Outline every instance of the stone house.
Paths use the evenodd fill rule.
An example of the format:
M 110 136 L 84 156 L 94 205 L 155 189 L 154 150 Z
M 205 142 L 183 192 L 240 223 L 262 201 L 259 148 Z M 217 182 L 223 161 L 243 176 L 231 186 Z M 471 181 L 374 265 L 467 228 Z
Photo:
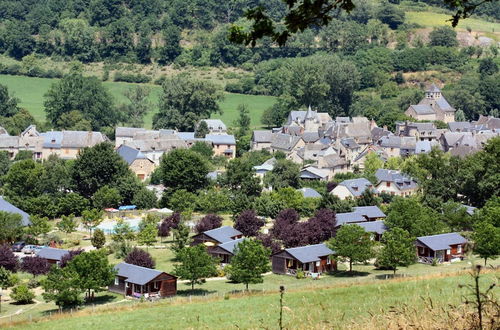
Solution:
M 410 105 L 408 109 L 405 112 L 406 115 L 415 119 L 425 121 L 434 121 L 438 120 L 447 123 L 455 121 L 455 114 L 456 110 L 449 104 L 442 94 L 440 89 L 433 83 L 425 92 L 425 98 L 420 101 L 418 105 Z
M 141 151 L 137 150 L 126 145 L 122 145 L 117 149 L 117 153 L 126 161 L 129 166 L 130 170 L 142 181 L 143 181 L 150 177 L 156 167 L 155 163 L 144 155 Z
M 381 193 L 386 193 L 391 195 L 402 196 L 409 196 L 417 192 L 418 188 L 416 181 L 396 170 L 378 169 L 375 174 L 377 180 L 376 189 Z

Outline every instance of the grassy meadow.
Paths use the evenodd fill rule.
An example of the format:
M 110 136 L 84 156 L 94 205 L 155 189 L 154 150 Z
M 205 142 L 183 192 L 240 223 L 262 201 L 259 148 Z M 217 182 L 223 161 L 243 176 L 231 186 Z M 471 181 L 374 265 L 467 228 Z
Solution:
M 0 84 L 6 85 L 11 93 L 20 100 L 20 106 L 25 108 L 34 116 L 37 121 L 45 121 L 45 114 L 43 109 L 44 95 L 56 79 L 39 78 L 22 76 L 0 75 Z M 230 127 L 238 115 L 237 108 L 238 104 L 246 104 L 250 110 L 251 124 L 254 127 L 261 127 L 260 120 L 263 111 L 274 103 L 275 98 L 271 96 L 248 95 L 229 93 L 225 93 L 225 98 L 220 104 L 223 114 L 215 114 L 211 117 L 222 119 Z M 126 103 L 128 101 L 123 94 L 127 89 L 136 84 L 117 82 L 103 82 L 104 85 L 114 97 L 116 104 Z M 145 126 L 148 128 L 152 127 L 152 117 L 158 110 L 158 101 L 161 91 L 161 87 L 156 85 L 148 85 L 151 89 L 150 100 L 153 105 L 152 111 L 147 114 L 145 118 Z

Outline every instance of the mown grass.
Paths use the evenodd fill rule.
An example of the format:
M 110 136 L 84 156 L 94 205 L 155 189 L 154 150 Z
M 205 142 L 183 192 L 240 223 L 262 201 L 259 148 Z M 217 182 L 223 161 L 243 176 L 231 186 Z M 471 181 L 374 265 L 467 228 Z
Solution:
M 445 307 L 449 304 L 459 304 L 465 291 L 459 288 L 459 284 L 471 282 L 470 275 L 430 275 L 425 278 L 405 280 L 374 281 L 358 285 L 343 285 L 326 288 L 320 290 L 304 289 L 297 291 L 287 289 L 284 299 L 284 309 L 283 324 L 285 328 L 293 329 L 328 328 L 344 328 L 355 322 L 359 322 L 370 318 L 374 315 L 387 313 L 392 307 L 406 305 L 413 306 L 417 311 L 424 311 L 431 301 L 434 308 Z M 25 329 L 63 329 L 84 328 L 117 329 L 134 329 L 140 327 L 146 329 L 166 328 L 171 329 L 196 329 L 200 328 L 219 329 L 242 328 L 246 329 L 263 328 L 277 328 L 279 316 L 279 293 L 275 292 L 246 294 L 208 299 L 196 298 L 191 302 L 186 298 L 182 300 L 163 301 L 156 304 L 142 303 L 104 310 L 99 313 L 91 313 L 88 309 L 78 316 L 57 318 L 52 321 L 20 324 L 19 327 Z M 494 277 L 499 273 L 483 275 L 483 283 L 494 281 Z
M 11 93 L 21 100 L 20 106 L 26 108 L 34 117 L 38 121 L 44 122 L 45 118 L 43 103 L 45 94 L 56 79 L 39 78 L 22 76 L 0 75 L 0 84 L 6 85 Z M 271 96 L 260 96 L 229 93 L 225 93 L 225 98 L 220 104 L 223 114 L 215 114 L 211 117 L 222 119 L 228 126 L 232 126 L 234 121 L 238 117 L 237 106 L 240 104 L 246 104 L 250 110 L 251 124 L 254 127 L 260 127 L 260 119 L 263 111 L 274 103 L 275 98 Z M 103 82 L 104 86 L 107 88 L 114 98 L 116 104 L 122 104 L 127 102 L 126 97 L 122 94 L 128 89 L 136 84 L 116 82 Z M 156 85 L 148 85 L 151 89 L 151 93 L 149 99 L 152 104 L 153 108 L 145 117 L 145 127 L 151 128 L 153 115 L 158 111 L 158 102 L 161 91 L 161 87 Z
M 426 27 L 451 26 L 450 19 L 451 15 L 442 13 L 438 13 L 427 11 L 423 11 L 419 12 L 415 11 L 406 11 L 406 23 L 416 23 L 422 26 Z M 464 30 L 468 27 L 477 32 L 500 32 L 500 23 L 489 22 L 487 21 L 475 18 L 468 18 L 460 21 L 457 28 Z

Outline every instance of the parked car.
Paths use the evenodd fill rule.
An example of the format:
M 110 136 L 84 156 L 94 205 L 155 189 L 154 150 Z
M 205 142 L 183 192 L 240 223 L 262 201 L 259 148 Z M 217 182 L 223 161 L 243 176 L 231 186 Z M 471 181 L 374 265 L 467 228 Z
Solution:
M 36 246 L 34 245 L 26 245 L 22 250 L 23 253 L 26 254 L 33 254 L 35 251 Z
M 12 251 L 15 252 L 21 252 L 22 250 L 25 246 L 26 245 L 24 241 L 20 241 L 15 243 L 12 245 Z

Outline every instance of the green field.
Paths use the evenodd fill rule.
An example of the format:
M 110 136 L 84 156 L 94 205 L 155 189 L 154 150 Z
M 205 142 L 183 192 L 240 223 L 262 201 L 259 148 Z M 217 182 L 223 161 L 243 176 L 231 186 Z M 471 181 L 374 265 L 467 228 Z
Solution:
M 52 84 L 56 79 L 39 78 L 20 76 L 0 75 L 0 84 L 6 85 L 11 93 L 21 100 L 20 106 L 24 107 L 34 116 L 37 121 L 45 121 L 45 114 L 43 108 L 44 95 Z M 220 104 L 223 114 L 219 114 L 213 115 L 213 118 L 221 118 L 230 127 L 238 115 L 236 107 L 240 104 L 246 104 L 249 108 L 252 121 L 251 124 L 254 127 L 260 127 L 260 118 L 263 111 L 274 103 L 275 98 L 270 96 L 261 96 L 226 93 L 225 98 Z M 105 82 L 104 84 L 113 96 L 116 104 L 126 103 L 126 99 L 123 95 L 124 91 L 135 84 L 112 82 Z M 150 100 L 154 106 L 153 111 L 147 114 L 145 120 L 145 124 L 148 128 L 152 126 L 152 118 L 157 109 L 158 98 L 161 91 L 161 87 L 154 85 L 149 85 L 152 90 L 150 96 Z
M 287 291 L 284 298 L 284 307 L 283 326 L 288 329 L 319 328 L 335 329 L 369 321 L 373 315 L 388 314 L 389 309 L 410 306 L 418 312 L 425 313 L 431 299 L 434 308 L 445 307 L 449 304 L 459 304 L 465 291 L 457 285 L 470 282 L 471 278 L 467 275 L 403 281 L 398 280 L 378 281 L 359 285 L 331 287 L 320 290 Z M 97 313 L 84 312 L 85 315 L 60 318 L 54 320 L 23 324 L 18 328 L 27 329 L 137 329 L 193 329 L 206 328 L 211 329 L 256 328 L 277 329 L 279 316 L 279 294 L 275 292 L 250 294 L 231 296 L 225 299 L 217 298 L 210 299 L 196 298 L 190 302 L 185 297 L 183 301 L 163 301 L 155 304 L 147 303 L 136 303 L 135 307 L 110 308 Z M 494 281 L 494 274 L 489 274 L 482 277 L 484 283 Z

